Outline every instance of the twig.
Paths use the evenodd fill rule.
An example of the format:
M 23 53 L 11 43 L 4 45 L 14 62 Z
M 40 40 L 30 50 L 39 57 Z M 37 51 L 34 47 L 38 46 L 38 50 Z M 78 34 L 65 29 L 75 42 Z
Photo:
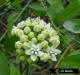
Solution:
M 1 42 L 3 38 L 4 38 L 7 33 L 7 31 L 5 31 L 5 33 L 1 36 L 0 41 Z
M 72 47 L 72 46 L 76 44 L 74 43 L 72 43 L 72 44 L 68 46 L 68 47 L 64 52 L 59 59 L 57 63 L 54 67 L 55 68 L 59 67 L 58 66 L 61 62 L 61 60 L 65 57 L 63 56 L 67 56 L 66 55 Z
M 22 10 L 15 20 L 15 22 L 18 20 L 25 10 L 28 6 L 32 0 L 29 0 L 28 2 Z

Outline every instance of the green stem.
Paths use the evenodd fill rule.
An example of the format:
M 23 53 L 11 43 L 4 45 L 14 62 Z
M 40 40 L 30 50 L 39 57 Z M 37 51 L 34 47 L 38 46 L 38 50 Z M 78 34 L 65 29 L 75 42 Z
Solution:
M 27 63 L 26 66 L 26 75 L 31 75 L 32 69 L 32 65 Z

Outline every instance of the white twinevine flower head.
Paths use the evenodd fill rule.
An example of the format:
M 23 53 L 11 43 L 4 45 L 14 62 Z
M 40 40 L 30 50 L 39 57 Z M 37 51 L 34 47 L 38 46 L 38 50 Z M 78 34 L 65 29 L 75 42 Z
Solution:
M 22 58 L 25 57 L 25 61 L 29 62 L 28 61 L 30 60 L 34 62 L 38 60 L 39 58 L 41 62 L 42 61 L 44 62 L 53 61 L 57 61 L 57 55 L 61 53 L 61 51 L 57 49 L 57 48 L 60 43 L 59 37 L 54 29 L 54 28 L 51 27 L 51 23 L 47 23 L 43 20 L 39 18 L 41 17 L 33 18 L 29 18 L 31 17 L 27 18 L 25 21 L 21 21 L 21 22 L 16 25 L 18 26 L 13 26 L 12 33 L 11 31 L 12 35 L 15 35 L 19 37 L 19 39 L 20 40 L 16 41 L 15 46 L 16 50 L 17 48 L 16 52 L 18 56 L 17 56 L 21 62 L 22 60 Z

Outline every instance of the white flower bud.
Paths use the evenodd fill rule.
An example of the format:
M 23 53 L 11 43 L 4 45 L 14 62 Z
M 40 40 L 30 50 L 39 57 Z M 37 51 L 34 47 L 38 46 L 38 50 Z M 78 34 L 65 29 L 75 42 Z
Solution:
M 18 28 L 14 26 L 11 33 L 13 35 L 17 35 L 18 31 Z
M 24 33 L 27 34 L 31 32 L 31 29 L 29 27 L 25 27 L 24 29 Z
M 55 48 L 60 44 L 59 37 L 60 36 L 53 36 L 55 37 L 51 37 L 49 41 L 51 42 L 54 48 Z
M 26 18 L 25 25 L 28 26 L 32 26 L 31 19 L 29 17 L 27 20 Z
M 17 54 L 22 55 L 24 54 L 24 51 L 21 49 L 17 49 L 16 52 Z
M 42 47 L 45 48 L 48 46 L 48 43 L 45 39 L 41 44 Z
M 46 37 L 48 36 L 48 32 L 44 30 L 45 31 L 40 32 Z
M 41 31 L 41 27 L 39 25 L 35 25 L 34 27 L 34 31 L 37 32 Z
M 38 40 L 41 41 L 42 41 L 46 38 L 45 37 L 43 34 L 39 34 L 38 36 Z
M 46 53 L 44 53 L 40 58 L 41 61 L 47 62 L 50 58 L 50 56 Z
M 53 29 L 52 29 L 48 31 L 50 37 L 55 36 L 56 35 L 56 31 Z
M 37 39 L 35 37 L 30 40 L 34 43 L 37 43 Z
M 30 48 L 30 44 L 28 42 L 24 42 L 22 46 L 25 50 L 29 48 Z
M 21 42 L 25 42 L 28 41 L 28 36 L 26 35 L 22 35 L 21 37 L 20 35 L 20 40 Z
M 15 48 L 19 48 L 19 50 L 22 46 L 22 43 L 19 41 L 18 40 L 15 44 Z
M 31 32 L 27 35 L 31 38 L 33 38 L 35 36 L 34 33 L 35 32 Z
M 21 28 L 25 27 L 24 22 L 23 20 L 22 22 L 18 23 L 17 27 L 20 28 Z
M 24 34 L 23 30 L 21 30 L 19 29 L 17 33 L 18 38 L 19 37 L 24 35 Z

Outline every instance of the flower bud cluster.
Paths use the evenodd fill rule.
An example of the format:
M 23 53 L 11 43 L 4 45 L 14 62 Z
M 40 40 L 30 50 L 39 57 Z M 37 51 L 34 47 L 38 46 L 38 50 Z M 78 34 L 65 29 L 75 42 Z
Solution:
M 52 61 L 57 61 L 57 60 L 56 56 L 61 53 L 61 51 L 57 49 L 57 48 L 60 43 L 59 37 L 54 29 L 52 28 L 50 23 L 47 23 L 43 21 L 45 20 L 41 20 L 40 17 L 36 17 L 38 18 L 27 18 L 26 20 L 19 23 L 18 24 L 18 25 L 13 27 L 12 31 L 12 35 L 14 35 L 18 36 L 20 40 L 18 41 L 16 41 L 15 45 L 17 56 L 17 61 L 26 61 L 30 63 L 32 62 L 36 62 L 40 60 L 41 61 L 45 62 Z

